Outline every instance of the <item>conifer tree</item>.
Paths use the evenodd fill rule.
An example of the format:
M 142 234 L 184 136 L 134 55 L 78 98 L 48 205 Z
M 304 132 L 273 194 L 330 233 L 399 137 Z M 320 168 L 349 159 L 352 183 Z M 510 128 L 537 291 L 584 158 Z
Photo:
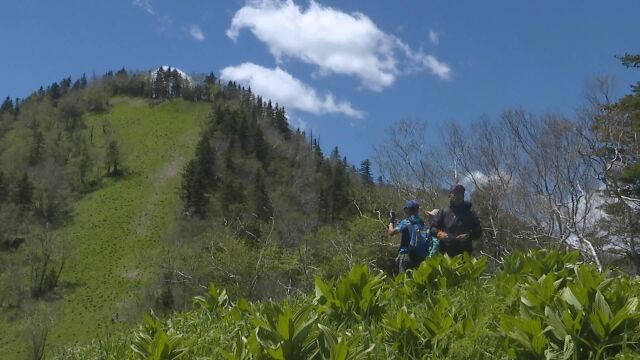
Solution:
M 361 162 L 360 167 L 358 172 L 363 183 L 367 185 L 373 185 L 373 176 L 371 168 L 371 163 L 369 159 L 365 159 L 365 160 Z
M 13 102 L 9 96 L 6 97 L 6 98 L 0 106 L 0 114 L 13 112 L 14 111 L 14 107 Z
M 240 123 L 237 130 L 237 136 L 239 140 L 241 149 L 245 154 L 249 152 L 250 151 L 249 146 L 248 130 L 248 126 L 245 114 L 242 114 L 241 117 Z
M 33 203 L 33 198 L 34 186 L 29 178 L 27 173 L 24 174 L 17 183 L 13 195 L 13 203 L 19 206 L 22 210 L 30 209 Z
M 196 160 L 190 160 L 187 164 L 183 172 L 181 187 L 181 196 L 186 214 L 193 214 L 203 218 L 206 216 L 206 208 L 207 210 L 209 200 L 206 193 L 206 185 L 203 180 L 205 179 L 198 174 L 197 170 Z
M 4 203 L 8 200 L 9 190 L 8 185 L 5 179 L 4 174 L 1 170 L 0 173 L 0 204 Z
M 120 152 L 118 144 L 115 140 L 109 142 L 105 156 L 105 165 L 108 176 L 116 176 L 120 175 L 121 169 L 119 168 L 120 164 Z
M 268 154 L 268 147 L 266 142 L 264 138 L 263 132 L 257 123 L 253 131 L 253 145 L 256 157 L 261 163 L 265 164 L 267 160 Z
M 30 151 L 29 158 L 29 165 L 33 166 L 37 164 L 41 160 L 44 147 L 44 136 L 42 132 L 36 127 L 33 131 L 33 143 Z
M 255 176 L 254 183 L 251 196 L 251 201 L 253 213 L 257 216 L 259 220 L 265 220 L 269 219 L 272 215 L 272 209 L 270 200 L 266 190 L 264 180 L 262 175 L 262 171 L 258 169 Z
M 195 167 L 195 173 L 197 177 L 201 178 L 200 182 L 204 187 L 203 191 L 207 192 L 215 189 L 216 182 L 215 169 L 215 154 L 211 146 L 209 133 L 206 130 L 196 146 Z

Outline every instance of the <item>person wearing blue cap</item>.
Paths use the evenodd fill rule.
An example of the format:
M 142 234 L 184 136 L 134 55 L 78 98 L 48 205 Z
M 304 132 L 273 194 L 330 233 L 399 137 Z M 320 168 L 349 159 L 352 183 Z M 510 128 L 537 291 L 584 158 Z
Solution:
M 465 253 L 470 254 L 473 248 L 472 241 L 480 238 L 481 234 L 481 226 L 477 215 L 472 209 L 472 204 L 464 200 L 465 190 L 464 186 L 460 184 L 455 184 L 451 189 L 449 193 L 449 206 L 440 210 L 433 220 L 430 230 L 431 235 L 437 237 L 440 242 L 440 251 L 445 254 L 451 257 Z
M 401 234 L 401 240 L 399 248 L 399 254 L 397 260 L 399 272 L 405 272 L 408 270 L 417 268 L 424 259 L 438 253 L 438 240 L 430 235 L 425 223 L 419 216 L 419 203 L 415 200 L 409 200 L 405 203 L 404 212 L 407 217 L 396 225 L 393 216 L 389 224 L 388 231 L 390 236 Z

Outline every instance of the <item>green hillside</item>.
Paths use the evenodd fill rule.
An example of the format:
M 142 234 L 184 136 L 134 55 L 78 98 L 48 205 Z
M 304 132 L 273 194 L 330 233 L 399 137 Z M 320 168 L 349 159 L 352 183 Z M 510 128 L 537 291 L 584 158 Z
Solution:
M 211 108 L 203 103 L 190 103 L 180 100 L 153 105 L 144 99 L 116 98 L 111 101 L 113 106 L 107 113 L 88 115 L 85 119 L 88 131 L 93 129 L 96 145 L 103 146 L 103 133 L 97 130 L 103 122 L 108 123 L 118 135 L 122 151 L 131 170 L 126 176 L 109 181 L 105 186 L 83 198 L 75 206 L 73 223 L 59 230 L 62 235 L 68 237 L 72 255 L 67 268 L 63 273 L 61 281 L 72 285 L 54 307 L 54 326 L 49 338 L 50 346 L 73 343 L 82 343 L 105 334 L 107 329 L 113 328 L 112 317 L 116 314 L 128 314 L 135 318 L 135 302 L 143 285 L 154 279 L 159 271 L 158 257 L 163 254 L 165 236 L 175 225 L 179 207 L 179 176 L 185 161 L 191 156 L 200 131 L 200 125 Z M 21 331 L 15 331 L 15 323 L 4 319 L 0 324 L 1 344 L 5 354 L 26 354 Z

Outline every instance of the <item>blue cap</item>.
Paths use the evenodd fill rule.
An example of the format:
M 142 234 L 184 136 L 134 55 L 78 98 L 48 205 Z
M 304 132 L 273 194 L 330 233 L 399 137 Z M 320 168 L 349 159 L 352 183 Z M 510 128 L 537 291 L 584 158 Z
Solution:
M 415 209 L 419 208 L 419 203 L 415 200 L 409 200 L 405 203 L 404 208 L 405 209 Z

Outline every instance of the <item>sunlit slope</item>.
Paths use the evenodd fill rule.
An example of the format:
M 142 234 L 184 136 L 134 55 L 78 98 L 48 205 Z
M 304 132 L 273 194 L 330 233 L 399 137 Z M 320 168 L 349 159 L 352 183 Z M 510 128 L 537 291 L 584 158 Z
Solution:
M 167 234 L 175 223 L 178 213 L 180 172 L 186 159 L 190 158 L 200 131 L 200 122 L 206 118 L 210 105 L 178 100 L 151 106 L 148 101 L 139 99 L 112 99 L 114 105 L 108 113 L 92 115 L 86 118 L 87 132 L 93 132 L 94 143 L 103 144 L 110 131 L 119 142 L 126 173 L 123 177 L 111 180 L 100 189 L 88 195 L 76 204 L 74 222 L 60 231 L 59 236 L 67 236 L 72 256 L 62 276 L 64 296 L 57 305 L 53 315 L 54 327 L 49 337 L 48 348 L 75 343 L 82 343 L 97 336 L 103 336 L 107 330 L 122 326 L 122 321 L 139 316 L 134 309 L 138 298 L 144 295 L 141 290 L 155 278 L 160 268 Z M 13 334 L 5 344 L 16 357 L 26 349 L 18 331 L 11 331 L 11 324 L 0 324 L 0 332 Z

